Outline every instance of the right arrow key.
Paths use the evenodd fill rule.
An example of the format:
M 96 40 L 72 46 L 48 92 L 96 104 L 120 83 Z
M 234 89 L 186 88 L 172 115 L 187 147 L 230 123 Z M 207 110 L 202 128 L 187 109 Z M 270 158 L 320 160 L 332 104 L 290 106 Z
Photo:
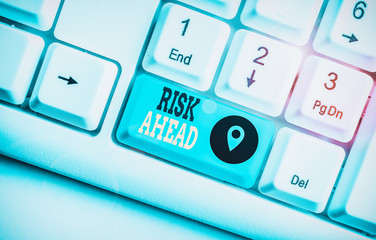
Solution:
M 376 45 L 374 44 L 376 36 L 376 1 L 332 0 L 334 1 L 329 1 L 315 38 L 314 40 L 313 47 L 316 51 L 366 70 L 372 72 L 376 71 Z
M 31 109 L 42 114 L 90 131 L 95 130 L 98 126 L 110 94 L 117 72 L 117 68 L 115 64 L 104 60 L 94 56 L 60 44 L 54 43 L 49 46 L 43 63 L 33 92 L 29 104 Z
M 341 36 L 349 39 L 349 43 L 355 42 L 358 41 L 358 40 L 353 33 L 352 35 L 351 33 L 351 36 L 345 34 L 341 34 L 343 35 Z

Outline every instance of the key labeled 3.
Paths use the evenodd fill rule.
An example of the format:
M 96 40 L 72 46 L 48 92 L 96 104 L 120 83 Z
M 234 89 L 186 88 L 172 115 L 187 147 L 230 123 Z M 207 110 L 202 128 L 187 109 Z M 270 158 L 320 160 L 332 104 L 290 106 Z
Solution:
M 350 141 L 355 131 L 372 87 L 373 81 L 371 77 L 365 74 L 327 60 L 318 57 L 310 56 L 305 61 L 298 80 L 286 111 L 286 120 L 292 123 L 316 132 L 339 141 L 346 142 Z
M 226 43 L 231 29 L 224 23 L 204 15 L 180 6 L 172 4 L 165 4 L 162 9 L 152 37 L 148 47 L 142 64 L 145 70 L 161 76 L 203 91 L 208 89 L 210 86 Z

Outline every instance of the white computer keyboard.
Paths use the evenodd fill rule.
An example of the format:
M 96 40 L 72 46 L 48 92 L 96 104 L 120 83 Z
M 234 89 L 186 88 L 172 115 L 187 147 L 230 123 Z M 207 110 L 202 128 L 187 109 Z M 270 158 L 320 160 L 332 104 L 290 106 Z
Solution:
M 376 94 L 373 90 L 376 68 L 376 2 L 352 0 L 312 0 L 302 1 L 290 0 L 226 1 L 204 0 L 159 1 L 155 0 L 132 1 L 52 0 L 15 1 L 0 0 L 0 153 L 43 168 L 250 238 L 262 239 L 373 239 L 376 235 L 376 193 L 373 183 L 376 178 Z

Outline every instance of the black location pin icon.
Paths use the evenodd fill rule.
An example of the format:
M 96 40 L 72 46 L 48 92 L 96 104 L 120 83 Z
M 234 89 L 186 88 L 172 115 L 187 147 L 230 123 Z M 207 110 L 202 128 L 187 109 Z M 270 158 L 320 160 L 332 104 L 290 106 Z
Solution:
M 238 164 L 246 161 L 252 157 L 256 150 L 258 145 L 258 136 L 257 131 L 253 124 L 250 121 L 243 117 L 234 115 L 223 118 L 216 123 L 213 128 L 211 132 L 210 139 L 210 145 L 214 154 L 221 160 L 227 163 L 234 164 Z

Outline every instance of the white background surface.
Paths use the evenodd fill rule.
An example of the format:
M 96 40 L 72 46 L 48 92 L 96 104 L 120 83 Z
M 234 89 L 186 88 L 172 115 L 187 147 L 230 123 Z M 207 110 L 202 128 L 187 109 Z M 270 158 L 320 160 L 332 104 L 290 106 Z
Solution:
M 243 239 L 231 234 L 138 202 L 70 179 L 5 157 L 0 155 L 0 239 L 231 239 Z

